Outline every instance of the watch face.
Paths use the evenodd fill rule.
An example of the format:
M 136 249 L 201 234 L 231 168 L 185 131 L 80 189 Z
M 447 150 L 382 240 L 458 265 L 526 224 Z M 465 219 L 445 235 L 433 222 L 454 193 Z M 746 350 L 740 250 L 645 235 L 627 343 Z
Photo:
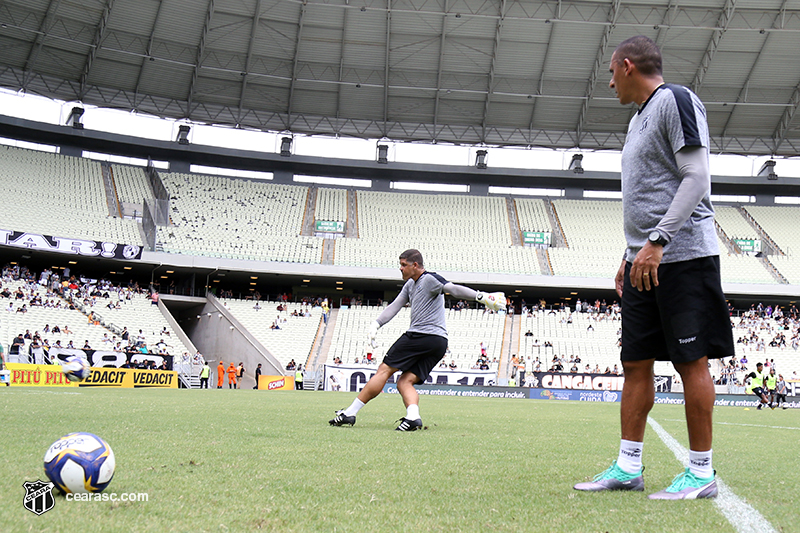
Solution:
M 652 232 L 649 236 L 649 240 L 653 242 L 655 242 L 659 240 L 660 238 L 660 234 L 657 232 Z

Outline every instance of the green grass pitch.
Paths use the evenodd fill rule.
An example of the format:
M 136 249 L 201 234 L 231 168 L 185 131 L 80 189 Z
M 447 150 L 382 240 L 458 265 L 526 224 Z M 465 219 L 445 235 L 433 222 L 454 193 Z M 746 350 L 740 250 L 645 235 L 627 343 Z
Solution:
M 711 501 L 675 502 L 649 501 L 644 493 L 578 494 L 571 486 L 605 469 L 618 452 L 619 404 L 441 397 L 422 397 L 421 410 L 427 430 L 407 433 L 392 431 L 405 411 L 398 396 L 381 395 L 362 410 L 354 427 L 331 428 L 327 423 L 335 409 L 346 407 L 355 395 L 342 393 L 234 390 L 16 389 L 0 389 L 1 428 L 0 529 L 4 532 L 41 531 L 325 531 L 348 532 L 386 531 L 613 532 L 736 532 Z M 800 413 L 794 410 L 761 412 L 730 407 L 715 410 L 715 467 L 728 486 L 762 514 L 781 533 L 798 531 Z M 59 495 L 53 509 L 39 517 L 23 508 L 23 482 L 44 479 L 42 458 L 49 445 L 62 435 L 74 431 L 93 432 L 108 441 L 116 454 L 117 471 L 106 493 L 148 493 L 148 502 L 69 502 Z M 648 493 L 662 489 L 682 468 L 674 455 L 648 426 L 644 449 L 645 477 Z M 688 447 L 682 406 L 655 406 L 651 416 L 683 445 Z

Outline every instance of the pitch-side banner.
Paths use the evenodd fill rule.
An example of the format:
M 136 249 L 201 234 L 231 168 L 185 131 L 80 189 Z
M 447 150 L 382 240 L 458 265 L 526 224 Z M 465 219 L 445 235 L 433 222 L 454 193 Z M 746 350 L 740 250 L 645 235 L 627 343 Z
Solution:
M 102 368 L 92 368 L 89 376 L 84 382 L 70 382 L 65 376 L 60 365 L 51 365 L 8 363 L 7 367 L 10 372 L 9 386 L 86 387 L 123 388 L 178 388 L 177 372 L 172 371 Z
M 572 374 L 535 372 L 526 376 L 524 386 L 547 389 L 566 389 L 604 391 L 602 390 L 621 391 L 624 383 L 624 376 L 601 374 Z M 670 392 L 672 384 L 672 378 L 667 376 L 655 376 L 654 383 L 656 392 Z
M 76 239 L 43 235 L 32 233 L 0 229 L 0 244 L 13 247 L 53 252 L 90 257 L 101 257 L 110 259 L 133 260 L 141 259 L 142 247 L 138 245 Z
M 160 355 L 145 353 L 132 352 L 128 353 L 111 351 L 57 348 L 51 347 L 48 352 L 51 359 L 56 358 L 63 362 L 71 355 L 77 355 L 86 358 L 89 362 L 91 367 L 109 367 L 119 368 L 127 362 L 138 363 L 144 361 L 154 361 L 157 367 L 161 366 L 162 362 L 166 361 L 168 370 L 173 368 L 173 356 L 169 355 Z
M 355 365 L 351 366 L 337 365 L 325 365 L 324 380 L 324 391 L 360 392 L 369 379 L 376 373 L 378 367 L 373 365 L 365 366 Z M 490 386 L 496 384 L 496 371 L 452 371 L 434 370 L 424 384 L 450 385 Z M 393 384 L 400 373 L 399 371 L 389 379 L 388 384 Z

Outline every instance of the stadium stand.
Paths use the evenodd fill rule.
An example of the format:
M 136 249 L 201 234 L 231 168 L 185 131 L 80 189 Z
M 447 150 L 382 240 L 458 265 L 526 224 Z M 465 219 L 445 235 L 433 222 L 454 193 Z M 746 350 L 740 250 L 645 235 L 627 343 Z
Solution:
M 67 301 L 58 296 L 46 297 L 47 289 L 39 284 L 22 280 L 8 281 L 4 279 L 3 286 L 14 292 L 20 288 L 27 297 L 21 300 L 0 300 L 4 311 L 2 321 L 2 343 L 9 347 L 14 337 L 26 331 L 37 333 L 53 347 L 58 340 L 65 349 L 70 341 L 80 350 L 88 340 L 90 348 L 96 350 L 111 350 L 119 341 L 124 348 L 128 343 L 121 339 L 118 331 L 126 326 L 133 341 L 141 330 L 150 351 L 156 353 L 155 346 L 162 338 L 167 345 L 166 352 L 180 361 L 189 351 L 178 338 L 157 307 L 144 295 L 132 293 L 130 299 L 120 298 L 116 292 L 111 293 L 109 298 L 97 298 L 95 305 L 85 305 L 85 312 L 94 312 L 94 320 L 89 322 L 87 314 L 77 309 L 70 309 Z M 50 307 L 30 305 L 30 301 L 37 293 L 45 300 L 49 300 L 61 307 Z M 120 302 L 120 309 L 108 310 L 106 304 Z M 27 303 L 25 313 L 15 311 Z M 53 326 L 58 326 L 61 332 L 52 332 Z M 8 311 L 8 303 L 13 303 L 13 310 Z M 46 325 L 52 331 L 44 332 Z
M 569 248 L 549 248 L 548 252 L 554 276 L 604 277 L 608 279 L 610 271 L 615 273 L 619 268 L 626 245 L 621 223 L 622 219 L 622 201 L 578 200 L 557 199 L 553 204 L 565 235 Z
M 800 284 L 800 234 L 797 230 L 800 225 L 800 207 L 790 206 L 747 206 L 745 209 L 769 236 L 782 250 L 785 256 L 771 255 L 769 259 L 791 284 Z
M 317 192 L 317 200 L 315 210 L 315 220 L 347 222 L 347 189 L 341 189 L 319 188 Z
M 163 173 L 162 179 L 171 199 L 171 212 L 172 226 L 159 228 L 157 245 L 165 252 L 239 259 L 304 263 L 319 263 L 321 259 L 322 239 L 300 235 L 308 187 L 211 176 L 174 173 Z
M 546 200 L 540 199 L 519 198 L 515 200 L 520 230 L 525 231 L 553 232 L 545 204 Z
M 399 253 L 410 248 L 425 250 L 426 268 L 436 271 L 515 273 L 540 274 L 536 250 L 512 246 L 509 222 L 504 198 L 455 195 L 428 195 L 422 194 L 358 191 L 359 239 L 339 239 L 336 244 L 335 265 L 396 268 Z
M 125 165 L 116 165 L 110 165 L 117 191 L 117 195 L 120 202 L 132 204 L 137 204 L 141 206 L 143 199 L 149 199 L 153 198 L 153 193 L 148 182 L 147 177 L 143 168 Z
M 322 309 L 298 303 L 285 303 L 274 301 L 259 301 L 231 299 L 221 299 L 224 305 L 231 313 L 270 353 L 277 358 L 283 369 L 293 359 L 298 364 L 305 365 L 315 341 L 322 317 Z M 307 311 L 311 316 L 291 316 L 296 310 L 299 315 Z M 270 327 L 276 323 L 276 318 L 280 329 L 274 329 Z M 277 311 L 278 304 L 285 306 L 285 310 Z M 257 302 L 260 310 L 253 309 Z
M 100 162 L 85 159 L 0 145 L 0 178 L 4 185 L 4 193 L 0 202 L 0 227 L 14 231 L 21 231 L 61 237 L 142 245 L 142 239 L 136 222 L 110 216 L 105 196 Z

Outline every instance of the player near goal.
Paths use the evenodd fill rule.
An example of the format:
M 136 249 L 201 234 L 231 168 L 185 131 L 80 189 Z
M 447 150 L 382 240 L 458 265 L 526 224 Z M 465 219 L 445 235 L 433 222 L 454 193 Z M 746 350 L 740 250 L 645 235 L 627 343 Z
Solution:
M 650 38 L 639 36 L 622 41 L 612 55 L 609 68 L 612 76 L 610 86 L 623 106 L 634 102 L 639 108 L 630 121 L 622 154 L 623 223 L 628 248 L 615 278 L 616 289 L 622 299 L 622 362 L 625 379 L 621 401 L 621 439 L 618 460 L 590 482 L 578 483 L 574 488 L 581 491 L 644 490 L 642 459 L 643 441 L 648 415 L 654 404 L 654 360 L 671 361 L 684 383 L 685 410 L 689 440 L 689 465 L 666 489 L 650 495 L 649 499 L 684 499 L 711 498 L 718 494 L 712 462 L 712 415 L 716 393 L 708 368 L 708 360 L 735 354 L 728 308 L 721 288 L 718 241 L 710 197 L 711 181 L 708 163 L 709 137 L 705 108 L 697 96 L 685 87 L 663 83 L 661 50 Z
M 381 393 L 388 379 L 398 371 L 402 372 L 397 381 L 397 387 L 407 410 L 396 430 L 401 431 L 414 431 L 423 426 L 419 410 L 419 396 L 414 386 L 425 381 L 432 370 L 444 356 L 448 341 L 445 320 L 444 293 L 449 293 L 453 298 L 474 300 L 495 311 L 506 308 L 506 299 L 503 293 L 483 293 L 462 285 L 451 283 L 438 274 L 425 270 L 421 253 L 413 248 L 403 252 L 399 258 L 401 274 L 405 282 L 399 294 L 371 324 L 368 336 L 370 342 L 374 344 L 379 328 L 391 320 L 409 302 L 411 307 L 410 327 L 390 348 L 375 373 L 348 408 L 336 412 L 336 416 L 328 422 L 334 426 L 355 425 L 356 415 L 362 407 Z

